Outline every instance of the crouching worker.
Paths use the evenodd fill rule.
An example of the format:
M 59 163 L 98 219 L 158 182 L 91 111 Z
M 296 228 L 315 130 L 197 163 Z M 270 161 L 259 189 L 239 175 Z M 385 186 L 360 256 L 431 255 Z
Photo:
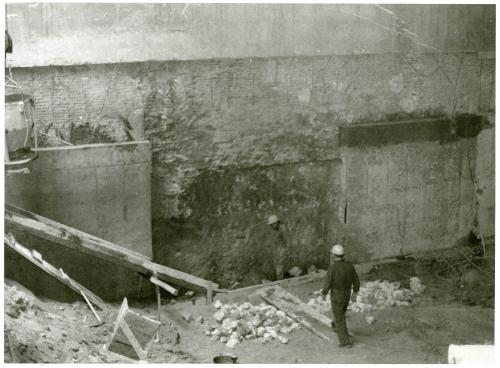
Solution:
M 282 280 L 285 276 L 285 267 L 287 264 L 287 255 L 290 251 L 291 243 L 289 232 L 286 225 L 281 222 L 277 215 L 273 215 L 269 216 L 267 223 L 271 228 L 274 236 L 272 240 L 273 242 L 272 246 L 273 262 L 275 277 L 276 280 Z
M 353 265 L 351 262 L 344 260 L 344 246 L 337 244 L 331 248 L 332 259 L 322 288 L 323 300 L 330 290 L 331 292 L 330 296 L 332 309 L 334 320 L 332 326 L 336 332 L 339 340 L 339 347 L 347 348 L 351 348 L 351 342 L 347 330 L 345 315 L 350 300 L 355 301 L 360 287 L 359 278 Z

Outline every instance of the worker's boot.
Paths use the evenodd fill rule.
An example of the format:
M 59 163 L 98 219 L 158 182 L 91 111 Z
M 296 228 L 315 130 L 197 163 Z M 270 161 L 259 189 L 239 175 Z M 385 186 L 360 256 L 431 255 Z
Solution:
M 352 344 L 350 343 L 346 343 L 348 344 L 340 344 L 338 345 L 340 348 L 349 349 L 347 348 L 352 348 Z

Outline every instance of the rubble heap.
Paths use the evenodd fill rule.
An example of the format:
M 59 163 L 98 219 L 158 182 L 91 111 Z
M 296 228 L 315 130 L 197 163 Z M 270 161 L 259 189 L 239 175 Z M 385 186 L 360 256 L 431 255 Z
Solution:
M 99 350 L 107 340 L 108 330 L 112 327 L 102 326 L 85 332 L 85 323 L 81 320 L 89 314 L 88 308 L 83 302 L 77 302 L 70 304 L 47 301 L 41 301 L 28 290 L 21 286 L 4 284 L 5 328 L 11 331 L 10 342 L 4 338 L 5 343 L 4 350 L 6 361 L 18 363 L 74 363 L 78 362 L 95 363 L 100 363 L 104 362 Z
M 367 282 L 361 286 L 357 296 L 357 301 L 348 305 L 348 310 L 355 312 L 370 313 L 378 309 L 383 309 L 392 306 L 406 306 L 411 304 L 414 297 L 422 293 L 426 289 L 418 277 L 410 277 L 410 289 L 400 288 L 401 284 L 398 282 L 390 282 L 386 280 L 382 281 L 379 280 Z M 328 314 L 330 311 L 330 299 L 328 294 L 324 301 L 321 295 L 321 290 L 314 292 L 315 298 L 310 299 L 307 304 L 316 310 L 320 312 Z
M 130 363 L 129 359 L 118 354 L 110 354 L 104 350 L 104 345 L 109 343 L 118 311 L 114 306 L 108 304 L 108 310 L 100 312 L 101 318 L 107 322 L 102 325 L 94 325 L 96 321 L 92 313 L 85 302 L 77 301 L 70 304 L 46 299 L 39 299 L 33 293 L 23 286 L 8 280 L 4 284 L 4 303 L 5 311 L 4 320 L 4 359 L 6 363 L 46 363 L 53 364 L 60 363 L 64 364 L 75 363 L 85 364 L 94 363 L 100 364 L 111 363 Z M 192 362 L 192 357 L 179 349 L 174 354 L 165 348 L 176 344 L 177 329 L 172 326 L 168 329 L 163 329 L 160 335 L 160 342 L 152 345 L 150 361 L 154 363 L 181 363 Z M 8 329 L 10 335 L 5 333 Z M 145 310 L 146 314 L 151 311 Z
M 279 310 L 273 306 L 262 303 L 259 305 L 255 306 L 247 302 L 240 304 L 224 304 L 217 300 L 213 305 L 217 310 L 213 316 L 218 323 L 217 327 L 209 327 L 204 333 L 214 341 L 220 341 L 226 344 L 226 346 L 232 348 L 244 340 L 248 340 L 255 339 L 263 343 L 267 343 L 274 339 L 278 340 L 285 345 L 288 341 L 287 336 L 293 331 L 300 328 L 300 324 L 289 317 L 283 311 Z

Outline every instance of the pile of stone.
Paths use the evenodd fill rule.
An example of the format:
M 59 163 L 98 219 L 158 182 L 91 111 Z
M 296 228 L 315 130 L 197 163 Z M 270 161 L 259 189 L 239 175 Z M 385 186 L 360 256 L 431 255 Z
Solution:
M 399 306 L 410 305 L 414 293 L 408 289 L 400 288 L 400 282 L 390 282 L 386 280 L 382 281 L 376 280 L 377 281 L 368 282 L 359 290 L 356 302 L 350 304 L 348 309 L 354 312 L 369 313 L 375 310 L 393 306 Z
M 410 277 L 410 289 L 401 288 L 400 282 L 390 282 L 386 280 L 382 281 L 379 280 L 367 282 L 361 287 L 358 293 L 356 302 L 350 303 L 348 310 L 355 312 L 370 313 L 376 310 L 392 306 L 406 306 L 411 304 L 414 297 L 423 292 L 426 288 L 417 277 Z M 328 294 L 324 301 L 321 295 L 321 291 L 314 291 L 315 298 L 310 299 L 307 304 L 318 311 L 324 313 L 328 314 L 330 310 L 330 299 Z
M 224 304 L 217 300 L 213 305 L 217 310 L 213 317 L 219 324 L 215 327 L 210 327 L 204 332 L 214 341 L 220 341 L 226 344 L 227 347 L 232 348 L 242 341 L 255 339 L 264 344 L 276 339 L 285 344 L 289 342 L 287 336 L 293 331 L 300 328 L 299 324 L 289 317 L 282 311 L 273 306 L 262 303 L 256 306 L 247 302 L 240 304 Z

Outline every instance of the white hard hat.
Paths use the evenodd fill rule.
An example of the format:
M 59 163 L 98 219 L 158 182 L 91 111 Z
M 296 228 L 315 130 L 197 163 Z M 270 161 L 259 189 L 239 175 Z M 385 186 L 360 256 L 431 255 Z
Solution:
M 278 222 L 279 220 L 278 216 L 273 214 L 274 215 L 270 215 L 267 221 L 267 224 L 270 225 Z
M 336 244 L 332 247 L 331 252 L 334 255 L 340 256 L 344 255 L 344 248 L 343 246 L 339 244 Z

